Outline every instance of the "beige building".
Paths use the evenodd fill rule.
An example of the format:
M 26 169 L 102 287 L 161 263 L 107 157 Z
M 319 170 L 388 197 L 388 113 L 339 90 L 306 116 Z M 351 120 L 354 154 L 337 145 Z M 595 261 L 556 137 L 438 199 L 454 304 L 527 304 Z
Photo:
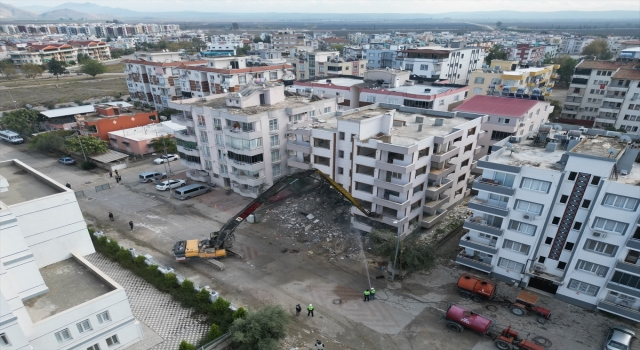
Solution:
M 540 96 L 549 96 L 554 85 L 553 80 L 559 77 L 554 71 L 559 68 L 559 65 L 548 65 L 544 67 L 538 67 L 520 68 L 518 60 L 511 61 L 501 60 L 492 60 L 490 67 L 476 70 L 471 73 L 471 77 L 469 81 L 469 97 L 477 95 L 502 96 L 529 95 Z
M 29 45 L 24 51 L 14 51 L 10 52 L 10 58 L 17 67 L 23 64 L 35 64 L 40 65 L 45 64 L 53 59 L 69 63 L 76 62 L 79 54 L 87 55 L 91 58 L 101 61 L 110 59 L 110 49 L 107 43 L 100 41 L 72 41 L 62 44 Z
M 297 76 L 299 80 L 312 79 L 318 77 L 328 77 L 340 75 L 347 75 L 363 77 L 366 71 L 367 59 L 353 60 L 345 60 L 339 57 L 339 51 L 315 51 L 313 52 L 302 52 L 287 60 L 289 64 L 293 65 Z
M 305 46 L 305 40 L 306 36 L 302 33 L 295 33 L 293 30 L 288 29 L 276 31 L 271 35 L 271 43 L 273 49 L 281 51 L 288 50 L 295 47 L 300 46 Z

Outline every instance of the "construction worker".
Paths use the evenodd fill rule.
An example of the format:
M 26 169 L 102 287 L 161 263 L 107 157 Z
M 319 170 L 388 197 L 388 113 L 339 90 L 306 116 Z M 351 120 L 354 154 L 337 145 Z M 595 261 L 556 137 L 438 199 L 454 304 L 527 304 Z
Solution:
M 370 291 L 371 300 L 375 300 L 375 289 L 373 288 L 371 288 Z
M 295 308 L 296 310 L 296 316 L 300 316 L 299 315 L 301 311 L 301 307 L 300 304 L 297 304 Z
M 317 340 L 315 346 L 316 346 L 316 350 L 323 350 L 324 348 L 324 344 L 319 340 Z
M 114 221 L 114 216 L 111 211 L 110 213 L 109 211 L 109 215 L 108 215 L 111 221 Z
M 314 308 L 311 303 L 310 305 L 309 303 L 308 309 L 307 307 L 308 311 L 308 315 L 307 316 L 311 315 L 311 317 L 314 317 L 313 312 L 314 312 Z
M 364 292 L 364 302 L 366 302 L 370 300 L 370 290 L 368 289 L 367 288 Z

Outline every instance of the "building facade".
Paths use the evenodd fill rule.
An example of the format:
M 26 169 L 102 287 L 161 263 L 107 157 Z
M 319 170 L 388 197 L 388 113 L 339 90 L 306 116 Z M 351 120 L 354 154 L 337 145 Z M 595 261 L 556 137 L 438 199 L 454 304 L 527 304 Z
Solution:
M 520 95 L 531 95 L 535 92 L 540 96 L 550 96 L 554 85 L 554 81 L 558 76 L 555 71 L 560 65 L 548 65 L 544 67 L 536 67 L 520 68 L 518 60 L 512 61 L 492 60 L 490 67 L 475 70 L 471 72 L 471 76 L 469 82 L 469 98 L 478 95 L 503 96 L 515 96 L 517 92 Z
M 123 288 L 82 257 L 95 251 L 74 192 L 18 160 L 0 161 L 0 236 L 3 243 L 0 250 L 0 329 L 3 349 L 67 349 L 74 348 L 106 349 L 114 346 L 123 349 L 143 339 L 141 326 L 132 314 L 127 297 Z
M 395 59 L 397 61 L 401 61 L 400 67 L 405 70 L 411 71 L 413 75 L 430 79 L 436 79 L 447 80 L 453 84 L 468 85 L 471 72 L 483 66 L 484 58 L 484 54 L 480 48 L 460 48 L 456 49 L 452 48 L 434 47 L 435 48 L 425 47 L 413 49 L 398 50 Z
M 478 168 L 484 169 L 482 177 L 474 181 L 473 188 L 479 192 L 468 204 L 473 214 L 463 225 L 470 230 L 459 242 L 463 249 L 456 259 L 458 263 L 489 274 L 508 283 L 537 289 L 554 294 L 557 299 L 590 309 L 599 309 L 640 322 L 640 229 L 640 188 L 636 185 L 640 177 L 639 168 L 633 164 L 639 150 L 625 140 L 612 137 L 585 135 L 576 130 L 566 134 L 554 133 L 552 127 L 543 127 L 533 140 L 525 144 L 502 144 L 495 146 L 493 153 L 478 160 Z
M 30 45 L 25 50 L 9 52 L 10 58 L 16 66 L 29 63 L 40 65 L 45 64 L 53 59 L 67 63 L 76 62 L 79 54 L 87 55 L 91 58 L 100 61 L 111 59 L 109 46 L 107 43 L 99 41 L 70 41 L 65 44 Z

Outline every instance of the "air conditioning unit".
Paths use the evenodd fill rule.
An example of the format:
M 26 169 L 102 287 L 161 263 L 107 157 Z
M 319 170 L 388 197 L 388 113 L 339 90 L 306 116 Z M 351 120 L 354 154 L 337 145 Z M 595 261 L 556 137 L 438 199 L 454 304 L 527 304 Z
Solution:
M 533 267 L 534 270 L 537 271 L 544 271 L 546 270 L 546 266 L 542 264 L 534 264 Z
M 594 237 L 604 238 L 607 237 L 607 234 L 602 232 L 596 231 L 594 231 L 593 234 Z
M 524 214 L 523 219 L 528 220 L 533 220 L 534 216 L 532 215 L 525 215 Z

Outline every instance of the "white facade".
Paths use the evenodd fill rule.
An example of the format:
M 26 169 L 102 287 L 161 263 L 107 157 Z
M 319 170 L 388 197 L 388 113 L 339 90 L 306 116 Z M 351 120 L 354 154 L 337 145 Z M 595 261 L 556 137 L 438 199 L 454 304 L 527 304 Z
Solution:
M 484 54 L 480 48 L 461 48 L 457 49 L 447 48 L 435 48 L 423 47 L 425 48 L 402 50 L 398 51 L 395 60 L 401 62 L 399 65 L 402 69 L 411 71 L 411 74 L 421 77 L 434 79 L 448 79 L 450 83 L 455 84 L 467 85 L 472 71 L 482 67 L 484 60 Z
M 564 38 L 561 43 L 560 47 L 559 52 L 570 55 L 581 55 L 583 50 L 585 46 L 589 45 L 595 38 L 580 37 L 576 38 Z
M 596 308 L 640 322 L 640 212 L 640 188 L 636 184 L 640 177 L 640 169 L 633 164 L 639 150 L 617 138 L 600 136 L 584 136 L 575 130 L 568 135 L 554 134 L 548 128 L 542 128 L 530 143 L 504 146 L 504 142 L 494 148 L 493 153 L 479 160 L 477 167 L 483 169 L 483 175 L 472 185 L 479 194 L 468 203 L 473 214 L 463 225 L 471 231 L 461 239 L 460 245 L 465 250 L 455 259 L 459 263 L 487 273 L 493 277 L 512 284 L 539 289 L 554 294 L 558 299 L 590 309 Z M 545 145 L 544 140 L 548 137 L 557 141 Z
M 0 262 L 0 331 L 11 345 L 6 349 L 50 349 L 87 348 L 96 344 L 101 348 L 107 349 L 109 343 L 124 349 L 142 339 L 142 329 L 133 316 L 124 289 L 81 257 L 95 252 L 79 207 L 74 192 L 17 160 L 0 162 L 1 178 L 9 184 L 0 191 Z

